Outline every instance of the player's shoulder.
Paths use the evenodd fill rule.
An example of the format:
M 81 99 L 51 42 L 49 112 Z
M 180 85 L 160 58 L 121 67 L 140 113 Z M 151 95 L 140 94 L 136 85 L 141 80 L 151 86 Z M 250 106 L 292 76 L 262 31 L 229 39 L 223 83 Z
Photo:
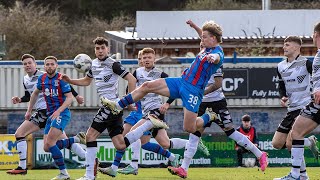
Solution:
M 162 73 L 163 72 L 160 68 L 154 67 L 152 70 L 152 71 Z

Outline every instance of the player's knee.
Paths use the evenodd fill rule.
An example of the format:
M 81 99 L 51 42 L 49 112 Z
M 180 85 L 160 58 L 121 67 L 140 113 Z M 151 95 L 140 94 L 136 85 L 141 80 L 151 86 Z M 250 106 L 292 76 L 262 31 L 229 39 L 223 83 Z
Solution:
M 125 142 L 117 142 L 115 143 L 114 144 L 115 148 L 118 150 L 125 150 L 126 146 Z
M 163 147 L 165 149 L 169 149 L 170 147 L 170 141 L 166 142 L 161 142 L 159 143 L 161 147 Z
M 49 148 L 50 150 L 50 145 L 49 144 L 45 143 L 43 148 L 45 152 L 50 152 L 50 151 Z
M 148 93 L 152 87 L 152 83 L 151 83 L 147 81 L 148 82 L 144 82 L 141 86 L 142 87 L 140 87 L 143 92 Z
M 196 127 L 188 126 L 186 127 L 184 127 L 184 131 L 188 132 L 189 133 L 194 133 L 196 131 Z
M 283 149 L 281 148 L 285 145 L 282 143 L 280 143 L 276 141 L 272 141 L 272 144 L 273 148 L 278 149 Z

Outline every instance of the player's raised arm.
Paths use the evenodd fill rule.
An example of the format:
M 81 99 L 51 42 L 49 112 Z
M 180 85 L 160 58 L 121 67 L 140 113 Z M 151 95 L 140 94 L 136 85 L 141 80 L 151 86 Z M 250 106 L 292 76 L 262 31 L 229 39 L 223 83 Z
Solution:
M 60 79 L 70 84 L 81 86 L 89 86 L 91 84 L 92 80 L 92 71 L 90 70 L 86 76 L 82 78 L 76 79 L 70 79 L 70 77 L 68 75 L 64 74 L 62 74 Z

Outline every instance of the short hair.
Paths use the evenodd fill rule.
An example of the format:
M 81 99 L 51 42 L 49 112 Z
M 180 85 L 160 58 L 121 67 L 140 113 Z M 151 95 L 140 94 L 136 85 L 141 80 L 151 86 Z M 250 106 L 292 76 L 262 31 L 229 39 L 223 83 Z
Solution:
M 151 53 L 155 55 L 155 53 L 154 49 L 147 47 L 149 48 L 143 48 L 141 51 L 142 56 L 143 55 L 146 54 Z
M 241 119 L 243 120 L 241 121 L 251 121 L 251 117 L 247 114 L 243 115 Z
M 202 27 L 202 31 L 208 31 L 211 35 L 216 36 L 218 42 L 221 43 L 222 43 L 222 31 L 223 33 L 221 26 L 213 21 L 208 21 L 204 23 Z
M 45 60 L 51 59 L 55 60 L 56 64 L 58 61 L 58 59 L 54 56 L 47 56 L 44 60 L 45 63 L 47 61 Z
M 29 58 L 33 59 L 34 63 L 35 61 L 35 57 L 30 54 L 23 54 L 21 57 L 21 61 L 23 61 L 25 59 Z
M 314 32 L 320 33 L 320 22 L 316 23 L 318 24 L 315 24 L 314 28 Z
M 98 45 L 102 45 L 105 44 L 108 48 L 108 40 L 106 38 L 102 37 L 98 37 L 94 39 L 93 42 L 93 43 Z
M 294 42 L 300 45 L 301 47 L 302 43 L 302 39 L 298 36 L 289 36 L 283 41 L 286 42 Z

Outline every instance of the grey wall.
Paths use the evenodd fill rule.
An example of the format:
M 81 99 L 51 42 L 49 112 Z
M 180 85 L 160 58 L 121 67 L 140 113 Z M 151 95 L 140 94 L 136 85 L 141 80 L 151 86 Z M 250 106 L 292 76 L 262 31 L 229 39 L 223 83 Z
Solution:
M 251 115 L 253 124 L 257 129 L 257 133 L 274 133 L 279 123 L 282 119 L 286 113 L 286 109 L 284 108 L 230 108 L 230 112 L 233 118 L 234 123 L 237 128 L 241 123 L 240 119 L 243 114 L 247 114 Z M 97 110 L 95 109 L 82 109 L 80 110 L 72 110 L 72 119 L 66 129 L 67 134 L 75 134 L 81 131 L 86 131 L 91 124 L 92 118 L 95 114 Z M 25 110 L 2 110 L 0 113 L 0 130 L 3 130 L 0 134 L 3 133 L 14 134 L 16 130 L 23 120 L 24 116 Z M 182 109 L 179 108 L 175 109 L 170 109 L 166 117 L 168 123 L 170 127 L 168 131 L 169 135 L 180 134 L 184 133 L 182 129 L 183 121 L 183 114 Z M 214 125 L 209 128 L 207 128 L 206 133 L 222 133 L 221 129 L 216 125 Z M 43 131 L 40 131 L 35 134 L 41 136 Z M 319 127 L 314 131 L 320 132 Z M 125 117 L 129 112 L 125 112 Z

